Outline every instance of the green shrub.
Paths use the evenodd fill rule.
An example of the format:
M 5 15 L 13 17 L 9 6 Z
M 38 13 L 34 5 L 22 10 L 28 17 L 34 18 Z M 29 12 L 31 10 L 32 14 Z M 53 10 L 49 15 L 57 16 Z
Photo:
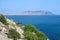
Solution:
M 36 34 L 38 36 L 39 40 L 47 40 L 47 37 L 43 32 L 37 31 Z
M 30 24 L 29 24 L 27 25 L 26 25 L 24 30 L 26 31 L 30 31 L 31 32 L 35 31 L 35 29 L 36 29 L 34 25 Z
M 31 24 L 29 24 L 25 26 L 24 29 L 25 33 L 23 34 L 26 36 L 27 40 L 47 40 L 47 36 L 42 32 L 35 28 L 35 26 Z
M 17 22 L 16 25 L 18 26 L 22 26 L 22 22 Z
M 0 14 L 0 22 L 1 22 L 6 25 L 8 25 L 8 24 L 4 15 Z
M 14 29 L 10 29 L 8 33 L 8 38 L 12 38 L 14 40 L 20 39 L 20 34 Z
M 24 33 L 26 38 L 28 39 L 26 40 L 38 40 L 38 37 L 34 34 L 31 32 L 27 31 Z

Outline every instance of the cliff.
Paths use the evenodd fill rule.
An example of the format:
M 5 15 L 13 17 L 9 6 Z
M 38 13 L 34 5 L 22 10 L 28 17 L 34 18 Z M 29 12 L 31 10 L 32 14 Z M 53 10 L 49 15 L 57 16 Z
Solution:
M 25 27 L 17 25 L 16 22 L 14 22 L 14 21 L 4 17 L 4 19 L 2 19 L 2 21 L 0 21 L 0 40 L 12 40 L 13 39 L 13 40 L 18 40 L 19 39 L 19 40 L 35 40 L 35 39 L 38 40 L 39 39 L 39 40 L 49 40 L 49 38 L 44 33 L 36 29 L 34 25 L 28 24 Z M 7 24 L 4 23 L 3 21 L 5 20 Z M 0 17 L 1 18 L 1 16 Z M 1 20 L 1 19 L 0 19 Z

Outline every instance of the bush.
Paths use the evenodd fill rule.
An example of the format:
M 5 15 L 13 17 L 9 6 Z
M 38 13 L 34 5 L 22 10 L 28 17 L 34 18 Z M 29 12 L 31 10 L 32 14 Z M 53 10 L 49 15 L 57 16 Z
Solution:
M 17 22 L 16 25 L 18 26 L 22 26 L 22 22 Z
M 6 25 L 8 24 L 4 15 L 0 14 L 0 22 L 1 22 Z
M 36 34 L 38 36 L 39 40 L 47 40 L 47 37 L 43 32 L 37 31 Z
M 8 38 L 13 38 L 11 39 L 16 40 L 20 38 L 20 34 L 14 29 L 10 29 L 8 33 Z
M 47 40 L 47 36 L 42 32 L 41 32 L 37 29 L 36 29 L 34 25 L 30 24 L 29 24 L 25 26 L 24 29 L 25 33 L 24 34 L 27 39 L 28 40 Z
M 24 30 L 26 31 L 30 31 L 31 32 L 35 31 L 35 29 L 36 29 L 34 25 L 30 24 L 29 24 L 25 26 Z
M 24 33 L 26 38 L 28 39 L 26 40 L 38 40 L 38 37 L 34 34 L 31 32 L 27 31 Z

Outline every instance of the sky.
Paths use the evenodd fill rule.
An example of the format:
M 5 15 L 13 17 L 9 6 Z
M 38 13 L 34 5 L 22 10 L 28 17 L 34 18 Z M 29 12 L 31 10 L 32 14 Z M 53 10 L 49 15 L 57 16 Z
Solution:
M 39 10 L 51 11 L 53 14 L 60 15 L 60 0 L 0 0 L 0 14 L 5 14 L 5 15 L 9 14 L 13 14 L 25 11 L 35 11 L 33 10 L 38 11 L 36 10 L 40 11 Z

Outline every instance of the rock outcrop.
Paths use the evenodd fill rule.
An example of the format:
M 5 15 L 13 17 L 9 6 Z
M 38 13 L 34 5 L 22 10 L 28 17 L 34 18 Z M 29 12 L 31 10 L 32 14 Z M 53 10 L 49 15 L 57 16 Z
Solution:
M 12 24 L 5 26 L 7 25 L 4 25 L 1 21 L 0 23 L 0 40 L 11 40 L 13 39 L 9 39 L 7 36 L 7 32 L 8 34 L 9 29 L 15 29 L 15 27 L 17 31 L 21 36 L 22 37 L 18 40 L 23 40 L 24 36 L 23 34 L 24 32 L 21 28 L 15 25 L 15 26 L 10 25 Z M 10 20 L 12 23 L 13 24 L 15 23 Z M 10 22 L 9 21 L 9 23 L 10 23 Z

